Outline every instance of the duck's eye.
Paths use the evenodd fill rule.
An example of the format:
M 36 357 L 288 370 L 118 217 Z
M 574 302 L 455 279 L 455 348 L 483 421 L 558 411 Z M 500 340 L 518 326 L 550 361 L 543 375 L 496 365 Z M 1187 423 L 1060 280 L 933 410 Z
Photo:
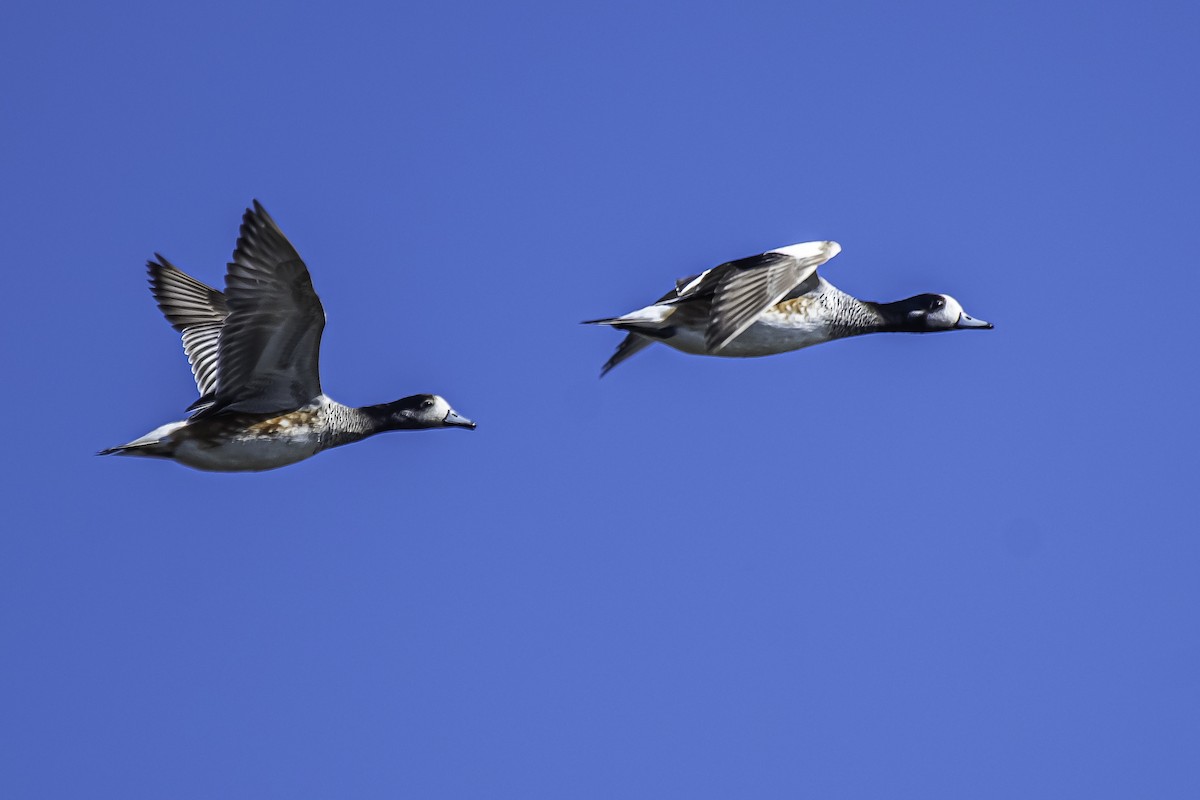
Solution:
M 940 310 L 945 306 L 945 302 L 943 298 L 938 298 L 933 301 L 931 306 L 931 310 Z
M 428 399 L 422 402 L 422 408 L 430 408 L 434 405 L 434 401 L 432 399 Z

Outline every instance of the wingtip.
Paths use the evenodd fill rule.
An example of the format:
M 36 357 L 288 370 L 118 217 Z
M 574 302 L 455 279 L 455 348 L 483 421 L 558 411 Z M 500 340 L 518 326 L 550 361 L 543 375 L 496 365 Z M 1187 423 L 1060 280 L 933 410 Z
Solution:
M 243 229 L 258 230 L 272 230 L 286 239 L 279 226 L 267 211 L 260 201 L 253 199 L 251 208 L 247 209 L 243 217 Z
M 151 288 L 152 293 L 157 295 L 158 287 L 163 279 L 164 274 L 174 267 L 160 254 L 156 252 L 153 259 L 148 259 L 146 263 L 147 281 Z
M 257 199 L 252 199 L 252 204 L 245 212 L 243 216 L 243 225 L 256 225 L 270 219 L 265 209 Z
M 717 354 L 735 338 L 735 336 L 728 336 L 723 339 L 718 341 L 716 340 L 710 341 L 706 338 L 705 346 L 708 354 L 711 355 Z
M 720 317 L 711 320 L 704 334 L 704 343 L 706 354 L 714 354 L 727 344 L 734 336 L 730 334 L 728 327 Z

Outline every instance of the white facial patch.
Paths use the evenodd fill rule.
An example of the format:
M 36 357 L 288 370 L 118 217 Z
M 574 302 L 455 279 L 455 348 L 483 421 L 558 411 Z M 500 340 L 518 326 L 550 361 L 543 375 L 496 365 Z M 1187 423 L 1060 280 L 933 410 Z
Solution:
M 953 298 L 947 295 L 939 295 L 945 300 L 942 308 L 927 314 L 927 327 L 938 329 L 948 329 L 956 326 L 963 311 L 962 306 Z
M 419 417 L 424 421 L 432 424 L 441 423 L 451 411 L 451 406 L 445 399 L 440 396 L 434 395 L 432 398 L 433 404 L 427 408 L 421 408 L 419 412 Z

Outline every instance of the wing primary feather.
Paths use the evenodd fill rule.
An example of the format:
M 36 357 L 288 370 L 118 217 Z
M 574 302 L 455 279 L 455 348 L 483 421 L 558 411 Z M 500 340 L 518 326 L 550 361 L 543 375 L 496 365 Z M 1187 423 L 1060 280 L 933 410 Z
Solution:
M 181 333 L 182 344 L 193 373 L 199 394 L 203 396 L 215 388 L 220 332 L 229 313 L 224 294 L 184 273 L 159 253 L 155 253 L 155 259 L 147 262 L 151 290 L 158 306 L 172 327 Z

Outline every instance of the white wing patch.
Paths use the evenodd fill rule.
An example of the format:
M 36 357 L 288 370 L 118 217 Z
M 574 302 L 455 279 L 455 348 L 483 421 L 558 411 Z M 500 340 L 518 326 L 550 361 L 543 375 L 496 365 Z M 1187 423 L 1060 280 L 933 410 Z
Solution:
M 820 258 L 822 263 L 831 259 L 842 251 L 841 245 L 834 241 L 814 241 L 790 245 L 769 251 L 791 256 L 798 259 Z

